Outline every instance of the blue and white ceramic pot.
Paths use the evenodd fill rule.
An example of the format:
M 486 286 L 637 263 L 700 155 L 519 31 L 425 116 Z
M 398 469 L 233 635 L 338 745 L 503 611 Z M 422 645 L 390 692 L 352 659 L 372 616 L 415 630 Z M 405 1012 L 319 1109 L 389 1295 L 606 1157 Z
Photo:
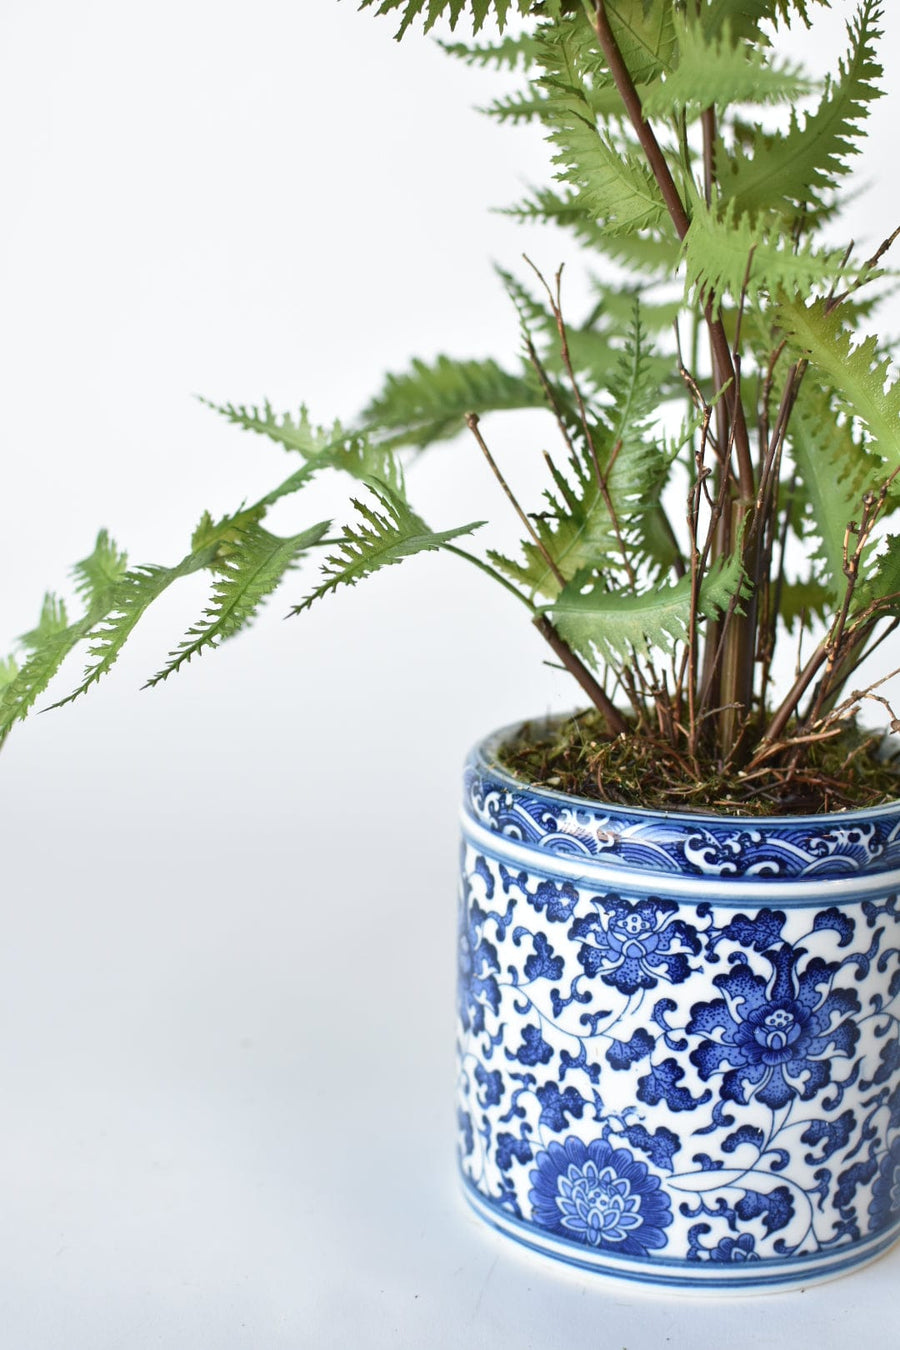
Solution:
M 466 768 L 460 933 L 459 1096 L 460 1162 L 466 1193 L 477 1210 L 506 1235 L 574 1266 L 656 1286 L 734 1292 L 799 1286 L 840 1274 L 882 1255 L 900 1233 L 900 803 L 869 811 L 753 820 L 621 809 L 526 786 L 496 763 L 502 732 L 477 747 Z

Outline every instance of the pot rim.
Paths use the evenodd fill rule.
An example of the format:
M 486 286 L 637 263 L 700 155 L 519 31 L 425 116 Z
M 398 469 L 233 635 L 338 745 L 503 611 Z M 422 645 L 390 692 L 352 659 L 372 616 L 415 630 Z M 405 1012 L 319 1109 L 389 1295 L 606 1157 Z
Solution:
M 897 798 L 880 806 L 851 808 L 810 814 L 744 815 L 738 813 L 649 808 L 610 802 L 537 785 L 517 776 L 500 764 L 497 755 L 499 748 L 517 735 L 525 725 L 550 727 L 570 717 L 572 713 L 559 713 L 537 718 L 520 719 L 494 731 L 475 744 L 467 757 L 467 765 L 485 773 L 510 791 L 527 793 L 532 797 L 596 812 L 601 811 L 612 816 L 635 817 L 648 822 L 664 820 L 686 826 L 730 824 L 749 829 L 806 827 L 814 828 L 833 823 L 839 825 L 878 821 L 895 816 L 900 823 L 900 781 Z

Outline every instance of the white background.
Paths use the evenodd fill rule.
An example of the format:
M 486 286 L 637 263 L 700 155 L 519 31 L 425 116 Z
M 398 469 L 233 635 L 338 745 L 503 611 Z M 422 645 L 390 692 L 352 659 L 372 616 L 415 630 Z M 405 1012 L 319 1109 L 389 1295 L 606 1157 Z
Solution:
M 99 693 L 18 729 L 3 752 L 0 982 L 0 1345 L 16 1350 L 185 1350 L 346 1346 L 747 1346 L 779 1346 L 895 1345 L 897 1257 L 824 1290 L 732 1308 L 612 1293 L 509 1248 L 462 1208 L 453 1181 L 452 1038 L 456 808 L 460 762 L 468 745 L 493 726 L 576 700 L 511 601 L 455 559 L 425 556 L 283 623 L 304 582 L 290 580 L 252 632 L 151 693 L 138 690 L 203 606 L 204 582 L 194 578 L 159 606 Z M 177 560 L 203 508 L 221 513 L 273 486 L 292 467 L 273 446 L 223 425 L 190 396 L 310 406 L 317 419 L 349 415 L 409 356 L 515 354 L 516 324 L 489 263 L 516 264 L 523 247 L 549 272 L 571 253 L 567 240 L 486 213 L 541 177 L 545 154 L 534 135 L 495 128 L 471 110 L 497 92 L 492 78 L 462 68 L 416 34 L 395 45 L 390 23 L 331 0 L 123 3 L 7 0 L 0 17 L 2 492 L 0 643 L 33 624 L 45 585 L 65 590 L 67 569 L 106 524 L 136 562 Z M 478 457 L 465 442 L 438 450 L 413 473 L 413 498 L 436 529 L 482 516 L 498 502 Z M 860 179 L 871 183 L 851 227 L 865 249 L 896 225 L 895 103 L 882 103 Z M 528 417 L 485 423 L 509 466 L 536 449 Z M 297 530 L 340 505 L 326 494 L 280 506 L 275 528 Z M 897 66 L 899 24 L 892 11 L 884 54 Z M 78 679 L 78 659 L 61 676 L 60 695 Z

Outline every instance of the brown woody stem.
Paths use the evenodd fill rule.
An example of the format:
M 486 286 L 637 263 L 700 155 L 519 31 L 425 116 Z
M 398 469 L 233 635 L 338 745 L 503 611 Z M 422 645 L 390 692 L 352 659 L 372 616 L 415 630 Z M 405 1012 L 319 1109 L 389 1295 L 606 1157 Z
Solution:
M 622 735 L 628 733 L 628 724 L 591 673 L 560 635 L 546 615 L 540 615 L 534 620 L 535 626 L 548 643 L 561 662 L 576 680 L 594 705 L 600 711 L 613 735 Z

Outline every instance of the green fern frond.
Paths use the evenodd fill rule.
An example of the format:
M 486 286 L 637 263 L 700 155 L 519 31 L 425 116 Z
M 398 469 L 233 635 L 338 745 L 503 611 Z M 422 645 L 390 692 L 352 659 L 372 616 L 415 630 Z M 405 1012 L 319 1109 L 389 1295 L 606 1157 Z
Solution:
M 545 98 L 527 93 L 519 93 L 504 96 L 495 100 L 489 104 L 479 107 L 478 111 L 501 123 L 522 124 L 541 120 L 544 112 Z
M 888 550 L 877 558 L 874 569 L 860 590 L 854 609 L 857 613 L 864 610 L 876 602 L 883 616 L 900 616 L 900 542 L 895 538 L 889 542 Z
M 694 199 L 690 226 L 683 243 L 687 290 L 703 297 L 713 294 L 738 298 L 746 281 L 748 298 L 755 300 L 761 292 L 776 296 L 779 292 L 808 294 L 825 289 L 840 273 L 844 255 L 838 250 L 817 250 L 809 242 L 796 249 L 790 236 L 776 228 L 767 229 L 753 223 L 749 216 L 738 217 L 733 200 L 721 213 L 714 202 L 709 208 L 699 197 Z
M 49 639 L 53 639 L 68 631 L 70 626 L 65 602 L 52 593 L 47 593 L 44 598 L 40 617 L 36 627 L 21 636 L 20 641 L 25 648 L 33 652 L 41 649 Z
M 14 657 L 10 656 L 5 658 L 0 659 L 0 699 L 1 701 L 5 690 L 15 679 L 18 673 L 19 667 Z
M 600 581 L 589 582 L 583 573 L 571 581 L 547 611 L 560 634 L 583 659 L 596 666 L 608 662 L 618 667 L 631 662 L 634 654 L 649 655 L 655 649 L 670 652 L 674 643 L 684 640 L 689 631 L 691 606 L 691 582 L 688 574 L 673 583 L 639 593 L 606 590 Z M 716 617 L 726 609 L 742 587 L 743 575 L 739 556 L 733 555 L 709 570 L 702 584 L 698 604 L 698 619 L 704 620 Z
M 819 300 L 808 306 L 799 302 L 783 303 L 777 308 L 776 319 L 792 346 L 822 372 L 827 383 L 840 395 L 849 414 L 860 419 L 868 429 L 873 443 L 871 447 L 884 462 L 883 479 L 900 467 L 900 380 L 893 378 L 890 358 L 881 352 L 874 337 L 869 337 L 854 346 L 854 331 L 844 326 L 840 305 L 828 313 L 824 301 Z
M 642 93 L 642 103 L 645 114 L 650 117 L 672 117 L 695 104 L 697 109 L 736 103 L 776 104 L 794 101 L 811 93 L 813 85 L 796 64 L 775 61 L 759 48 L 733 40 L 730 26 L 726 25 L 723 32 L 712 36 L 705 34 L 702 15 L 693 21 L 683 14 L 676 18 L 677 53 L 664 80 L 657 80 Z
M 732 158 L 721 165 L 720 178 L 722 198 L 734 203 L 739 214 L 806 204 L 814 207 L 822 204 L 823 196 L 834 189 L 839 178 L 849 172 L 848 158 L 857 154 L 862 121 L 868 116 L 870 104 L 883 93 L 875 84 L 883 72 L 875 57 L 875 45 L 880 34 L 881 6 L 878 0 L 863 0 L 848 27 L 851 45 L 847 56 L 840 61 L 837 79 L 827 81 L 819 106 L 801 122 L 793 115 L 789 130 L 782 135 L 768 133 L 757 127 L 750 150 L 737 146 Z
M 405 558 L 424 551 L 435 551 L 448 544 L 454 539 L 478 529 L 484 522 L 475 522 L 442 532 L 433 532 L 402 498 L 373 483 L 368 486 L 380 510 L 354 498 L 353 504 L 361 518 L 355 527 L 347 524 L 338 543 L 338 551 L 327 558 L 322 568 L 324 579 L 291 613 L 297 614 L 308 608 L 318 599 L 342 585 L 353 585 L 383 567 L 399 563 Z
M 221 561 L 212 588 L 211 601 L 199 622 L 190 628 L 186 637 L 172 653 L 166 665 L 146 683 L 154 687 L 205 649 L 214 647 L 250 624 L 255 617 L 261 604 L 282 582 L 287 572 L 297 565 L 304 552 L 321 540 L 330 525 L 325 521 L 293 537 L 281 538 L 256 525 L 247 526 L 231 543 L 227 557 Z
M 552 223 L 571 231 L 580 243 L 609 257 L 611 261 L 643 276 L 646 281 L 673 275 L 678 266 L 679 244 L 675 237 L 655 234 L 610 234 L 599 225 L 578 195 L 572 192 L 559 193 L 551 189 L 535 189 L 530 196 L 497 212 L 524 223 Z
M 516 562 L 494 551 L 489 554 L 492 564 L 532 596 L 556 597 L 560 591 L 559 575 L 567 582 L 587 568 L 637 569 L 649 563 L 646 518 L 655 509 L 668 465 L 647 432 L 658 405 L 658 385 L 653 361 L 637 311 L 609 382 L 612 404 L 591 432 L 598 464 L 585 441 L 570 462 L 570 478 L 549 461 L 553 488 L 545 493 L 549 510 L 532 517 L 538 540 L 522 541 L 523 562 Z
M 341 445 L 345 437 L 344 429 L 337 420 L 331 427 L 319 427 L 312 423 L 306 406 L 302 404 L 296 418 L 289 412 L 278 414 L 267 399 L 261 407 L 250 405 L 219 404 L 200 396 L 199 401 L 231 423 L 244 429 L 266 436 L 287 450 L 300 453 L 304 459 L 311 460 Z
M 811 629 L 815 620 L 825 624 L 834 614 L 834 596 L 831 588 L 814 576 L 803 579 L 782 582 L 778 598 L 778 615 L 789 630 L 799 623 L 803 629 Z
M 120 582 L 127 569 L 127 554 L 120 552 L 106 530 L 100 530 L 93 551 L 88 557 L 75 564 L 73 574 L 75 589 L 88 611 L 103 609 L 111 589 Z
M 536 58 L 536 42 L 531 34 L 512 35 L 508 34 L 495 43 L 480 44 L 439 42 L 438 44 L 445 52 L 472 67 L 488 68 L 502 71 L 529 70 Z
M 5 740 L 15 722 L 23 719 L 56 674 L 65 659 L 89 631 L 90 623 L 87 617 L 73 623 L 69 623 L 65 603 L 49 592 L 44 599 L 37 627 L 21 637 L 20 641 L 28 654 L 21 666 L 10 659 L 6 664 L 6 678 L 0 696 L 0 745 Z
M 427 32 L 440 20 L 447 20 L 451 29 L 455 29 L 457 23 L 462 15 L 468 12 L 471 16 L 475 33 L 479 32 L 489 18 L 493 19 L 502 31 L 511 13 L 526 14 L 531 9 L 532 0 L 360 0 L 360 10 L 377 5 L 377 15 L 386 15 L 402 9 L 401 22 L 395 37 L 400 40 L 416 18 L 423 18 L 423 31 Z
M 208 511 L 203 514 L 191 537 L 191 552 L 204 553 L 212 546 L 214 550 L 209 565 L 214 567 L 218 562 L 226 562 L 230 554 L 240 546 L 248 531 L 260 523 L 265 514 L 265 509 L 260 503 L 250 508 L 244 509 L 216 521 Z
M 784 25 L 790 26 L 794 20 L 800 20 L 806 27 L 810 27 L 809 4 L 818 4 L 828 9 L 831 0 L 700 0 L 698 7 L 700 21 L 707 36 L 713 37 L 721 34 L 726 28 L 730 29 L 735 39 L 751 40 L 767 46 L 766 26 L 770 24 L 774 28 Z
M 579 65 L 578 43 L 572 36 L 578 31 L 573 25 L 564 24 L 543 30 L 540 41 L 540 64 L 545 73 L 538 82 L 546 97 L 542 117 L 555 151 L 553 157 L 558 179 L 575 190 L 577 203 L 606 234 L 658 227 L 667 216 L 660 192 L 643 158 L 614 145 L 598 128 L 590 94 Z
M 607 0 L 606 9 L 611 28 L 624 61 L 636 86 L 640 87 L 670 70 L 676 49 L 676 37 L 674 23 L 674 7 L 671 0 Z M 587 26 L 595 42 L 592 24 L 588 21 Z
M 648 343 L 641 302 L 635 296 L 632 306 L 631 322 L 617 367 L 609 384 L 612 406 L 610 417 L 610 427 L 614 445 L 624 449 L 632 442 L 636 444 L 641 441 L 659 403 L 659 389 L 651 363 L 653 352 Z
M 5 739 L 14 723 L 24 717 L 55 676 L 66 657 L 88 638 L 94 625 L 105 616 L 126 573 L 127 559 L 104 529 L 99 533 L 92 553 L 73 567 L 74 588 L 84 607 L 84 613 L 78 620 L 70 621 L 64 601 L 51 594 L 45 596 L 38 626 L 21 637 L 20 642 L 27 655 L 20 666 L 11 656 L 4 665 L 5 678 L 0 685 L 0 744 Z
M 791 454 L 800 476 L 807 512 L 805 521 L 809 535 L 817 541 L 813 555 L 825 570 L 820 583 L 832 604 L 843 594 L 846 583 L 843 571 L 845 534 L 849 523 L 860 518 L 863 494 L 869 487 L 877 490 L 884 475 L 882 461 L 854 436 L 851 421 L 839 421 L 832 396 L 808 374 L 801 386 L 790 424 Z
M 546 406 L 545 397 L 535 373 L 525 366 L 521 374 L 511 374 L 493 360 L 456 360 L 440 355 L 432 365 L 414 359 L 409 373 L 388 375 L 381 391 L 363 411 L 362 418 L 366 431 L 380 438 L 378 444 L 392 448 L 407 445 L 423 448 L 437 441 L 454 436 L 463 428 L 466 414 Z
M 214 593 L 221 582 L 236 573 L 253 577 L 254 554 L 244 555 L 248 542 L 266 535 L 257 524 L 263 512 L 258 505 L 215 521 L 206 512 L 195 531 L 191 551 L 176 566 L 142 565 L 127 571 L 105 596 L 103 614 L 86 614 L 75 642 L 85 639 L 88 643 L 88 660 L 81 683 L 67 697 L 52 706 L 59 707 L 83 695 L 111 669 L 136 625 L 154 602 L 179 579 L 209 569 L 215 576 Z M 312 547 L 327 531 L 331 522 L 324 520 L 289 542 L 295 546 L 293 556 L 299 556 L 301 539 L 306 541 L 303 547 Z
M 648 297 L 645 287 L 638 285 L 619 284 L 613 285 L 598 277 L 590 277 L 591 289 L 595 299 L 593 314 L 598 320 L 602 316 L 603 322 L 620 330 L 631 321 L 636 300 L 640 303 L 640 317 L 643 328 L 649 333 L 670 332 L 683 309 L 679 300 L 655 300 Z
M 404 490 L 402 467 L 387 445 L 373 443 L 362 433 L 348 431 L 337 421 L 329 428 L 315 426 L 311 421 L 306 406 L 302 405 L 296 419 L 289 413 L 277 414 L 267 400 L 262 407 L 215 403 L 201 398 L 204 404 L 243 429 L 264 435 L 287 450 L 298 452 L 305 461 L 305 467 L 263 500 L 266 506 L 290 492 L 296 491 L 323 469 L 336 469 L 358 479 L 378 478 L 401 495 Z

